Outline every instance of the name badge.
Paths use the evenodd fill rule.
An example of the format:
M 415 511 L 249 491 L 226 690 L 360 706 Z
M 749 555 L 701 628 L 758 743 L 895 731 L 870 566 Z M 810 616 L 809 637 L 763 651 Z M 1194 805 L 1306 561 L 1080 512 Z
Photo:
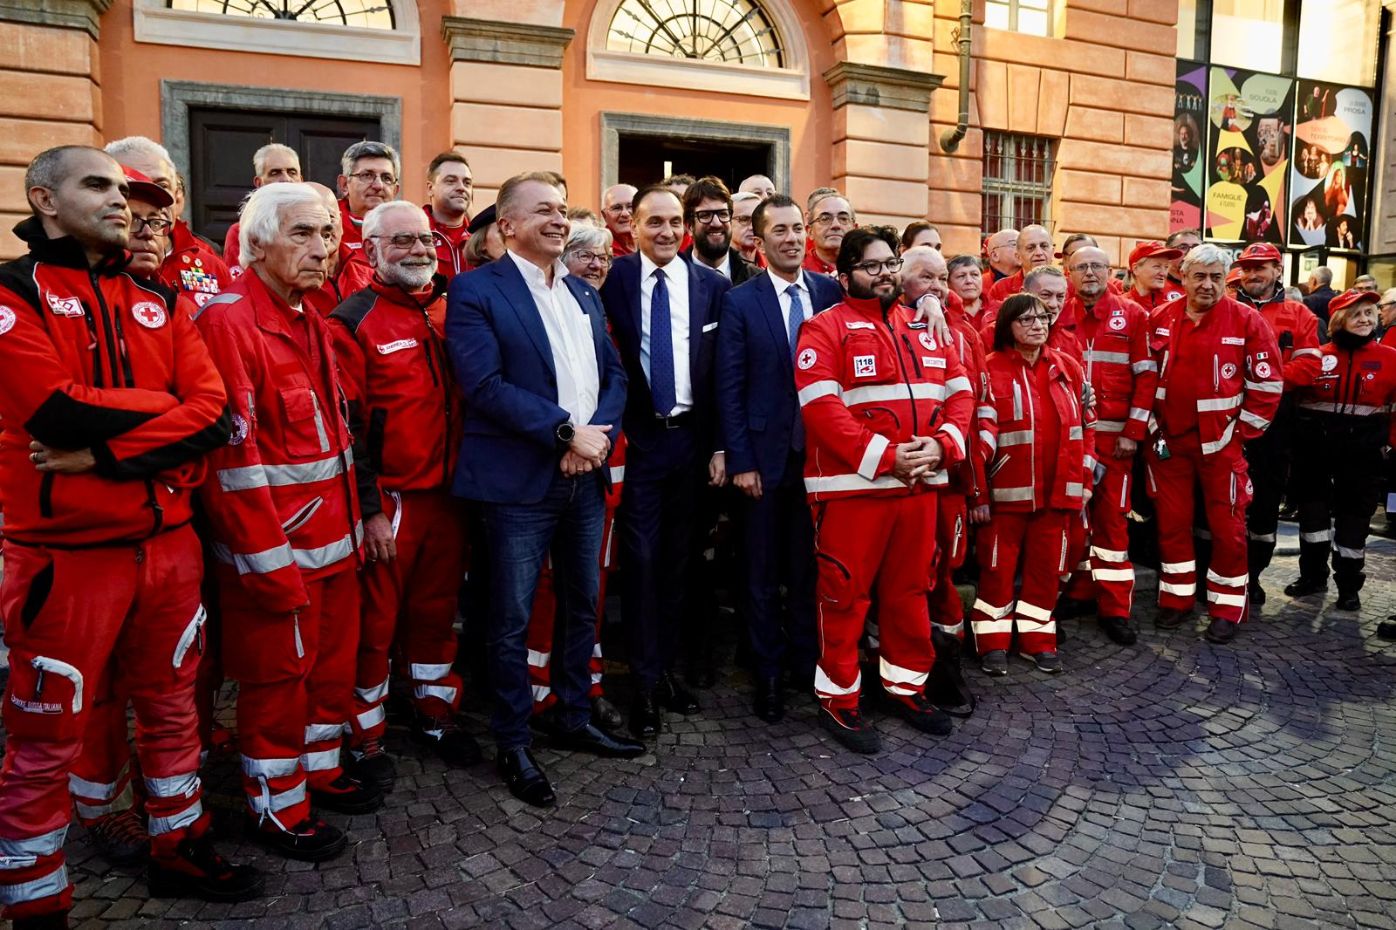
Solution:
M 1221 343 L 1224 345 L 1245 346 L 1245 339 L 1241 337 L 1223 337 Z
M 415 347 L 420 344 L 416 338 L 409 338 L 391 342 L 386 344 L 379 344 L 376 350 L 382 355 L 386 355 L 406 349 Z
M 921 360 L 923 367 L 941 369 L 945 369 L 947 360 L 942 357 L 929 357 L 923 356 Z

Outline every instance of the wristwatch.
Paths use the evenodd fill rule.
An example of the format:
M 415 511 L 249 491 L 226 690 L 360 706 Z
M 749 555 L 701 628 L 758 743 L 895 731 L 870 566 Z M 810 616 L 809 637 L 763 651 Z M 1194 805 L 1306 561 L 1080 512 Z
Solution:
M 570 421 L 559 424 L 554 432 L 557 440 L 560 444 L 565 446 L 570 445 L 575 436 L 575 428 Z

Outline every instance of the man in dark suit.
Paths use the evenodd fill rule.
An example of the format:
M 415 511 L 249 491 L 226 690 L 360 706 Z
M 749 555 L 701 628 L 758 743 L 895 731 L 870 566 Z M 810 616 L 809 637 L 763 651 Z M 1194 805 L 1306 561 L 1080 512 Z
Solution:
M 696 503 L 706 475 L 715 486 L 725 482 L 724 458 L 717 444 L 713 373 L 721 297 L 731 285 L 719 274 L 678 255 L 684 232 L 682 204 L 676 194 L 657 185 L 638 192 L 633 203 L 633 225 L 638 252 L 616 260 L 601 295 L 631 385 L 623 419 L 627 445 L 626 478 L 619 517 L 623 584 L 623 620 L 627 630 L 630 667 L 637 688 L 629 723 L 635 736 L 654 737 L 662 727 L 659 707 L 687 715 L 699 711 L 698 701 L 678 684 L 672 673 L 689 574 Z
M 839 285 L 827 276 L 802 272 L 807 236 L 799 204 L 779 193 L 760 204 L 753 215 L 753 227 L 768 269 L 725 295 L 718 344 L 717 385 L 720 428 L 729 476 L 743 496 L 740 507 L 745 569 L 743 608 L 756 665 L 755 714 L 765 721 L 776 722 L 783 718 L 782 664 L 799 680 L 811 677 L 817 656 L 814 605 L 815 577 L 813 527 L 803 482 L 804 432 L 794 380 L 794 349 L 802 322 L 843 299 Z M 783 579 L 788 593 L 788 621 L 782 629 L 778 587 Z
M 685 227 L 693 242 L 692 246 L 682 252 L 682 256 L 691 261 L 699 262 L 727 278 L 734 287 L 744 283 L 758 273 L 758 269 L 744 259 L 739 251 L 732 247 L 733 225 L 733 203 L 731 194 L 720 178 L 708 176 L 699 179 L 688 187 L 684 193 L 682 202 Z
M 607 461 L 625 401 L 627 378 L 606 331 L 600 297 L 589 284 L 568 275 L 560 259 L 568 231 L 565 201 L 548 173 L 516 175 L 501 187 L 497 200 L 498 224 L 508 250 L 502 258 L 453 281 L 448 295 L 447 344 L 465 399 L 464 430 L 453 493 L 481 504 L 490 556 L 491 606 L 487 643 L 495 702 L 491 726 L 498 750 L 498 769 L 514 795 L 539 807 L 556 802 L 550 783 L 530 753 L 529 722 L 533 704 L 525 636 L 540 571 L 549 553 L 562 611 L 552 663 L 554 687 L 560 704 L 555 738 L 563 747 L 628 758 L 645 752 L 643 745 L 616 737 L 591 723 L 589 664 L 595 636 Z

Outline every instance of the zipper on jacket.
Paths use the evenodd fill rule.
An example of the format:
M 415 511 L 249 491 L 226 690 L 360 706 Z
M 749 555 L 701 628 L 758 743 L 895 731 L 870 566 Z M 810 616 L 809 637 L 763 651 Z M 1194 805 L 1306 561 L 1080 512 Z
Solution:
M 898 347 L 896 338 L 897 334 L 890 320 L 888 309 L 883 309 L 883 321 L 890 335 L 894 355 L 897 359 L 903 382 L 906 387 L 911 408 L 911 425 L 912 435 L 916 433 L 919 422 L 914 393 L 905 362 Z
M 120 368 L 117 357 L 116 341 L 109 309 L 101 292 L 98 279 L 94 272 L 89 271 L 89 278 L 100 314 L 103 331 L 106 338 L 110 373 L 113 386 L 122 386 L 120 375 Z
M 53 518 L 52 493 L 56 472 L 46 472 L 42 475 L 39 491 L 39 506 L 40 516 L 44 518 Z
M 1028 444 L 1029 452 L 1029 480 L 1033 490 L 1033 505 L 1037 504 L 1036 469 L 1036 450 L 1038 435 L 1036 428 L 1035 407 L 1031 390 L 1028 381 L 1028 371 L 1025 366 L 1022 373 L 1023 382 L 1027 401 L 1025 405 L 1029 428 L 1033 438 L 1032 442 Z M 1046 399 L 1050 401 L 1050 396 Z
M 148 503 L 153 513 L 153 521 L 152 536 L 160 533 L 164 524 L 164 511 L 158 500 L 155 484 L 152 479 L 146 479 L 145 484 L 147 489 Z

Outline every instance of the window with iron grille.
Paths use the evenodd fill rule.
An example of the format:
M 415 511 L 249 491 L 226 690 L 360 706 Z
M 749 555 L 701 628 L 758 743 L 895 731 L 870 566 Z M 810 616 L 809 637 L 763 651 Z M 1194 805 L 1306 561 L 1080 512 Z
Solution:
M 987 27 L 1041 36 L 1051 36 L 1052 0 L 985 0 L 985 23 Z
M 1054 171 L 1053 140 L 1044 137 L 989 131 L 985 131 L 983 165 L 983 228 L 986 234 L 1005 228 L 1019 229 L 1033 223 L 1049 226 L 1051 191 Z

